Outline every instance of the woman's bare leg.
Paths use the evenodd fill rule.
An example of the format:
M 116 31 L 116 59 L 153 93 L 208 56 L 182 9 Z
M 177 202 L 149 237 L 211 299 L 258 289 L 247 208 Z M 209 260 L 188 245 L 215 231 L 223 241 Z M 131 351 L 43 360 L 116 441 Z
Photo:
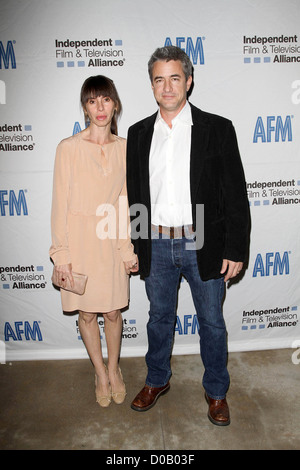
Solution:
M 97 319 L 97 314 L 80 311 L 78 321 L 80 333 L 90 358 L 92 362 L 95 369 L 96 379 L 96 389 L 99 395 L 109 395 L 110 391 L 109 383 L 103 358 L 101 346 L 100 332 Z
M 104 325 L 106 341 L 108 353 L 108 367 L 109 379 L 113 392 L 125 392 L 125 386 L 119 371 L 119 367 L 118 363 L 119 359 L 121 343 L 122 328 L 123 324 L 122 317 L 120 310 L 116 310 L 103 314 L 104 320 Z

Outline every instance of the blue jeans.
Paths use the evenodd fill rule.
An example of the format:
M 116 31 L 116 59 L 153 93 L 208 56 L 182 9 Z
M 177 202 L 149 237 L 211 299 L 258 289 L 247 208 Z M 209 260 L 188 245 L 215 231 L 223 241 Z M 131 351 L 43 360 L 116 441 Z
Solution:
M 196 257 L 196 250 L 190 249 L 195 242 L 191 239 L 164 239 L 160 237 L 152 240 L 151 274 L 145 278 L 146 290 L 150 304 L 149 319 L 147 324 L 148 344 L 148 350 L 146 356 L 146 362 L 148 369 L 146 384 L 152 387 L 161 387 L 165 385 L 171 376 L 170 360 L 174 336 L 178 287 L 181 274 L 185 277 L 189 284 L 198 319 L 200 340 L 200 351 L 205 371 L 203 377 L 203 386 L 208 395 L 214 399 L 224 399 L 229 386 L 229 375 L 227 369 L 227 333 L 222 311 L 222 303 L 224 292 L 224 278 L 210 280 L 203 282 L 200 277 Z

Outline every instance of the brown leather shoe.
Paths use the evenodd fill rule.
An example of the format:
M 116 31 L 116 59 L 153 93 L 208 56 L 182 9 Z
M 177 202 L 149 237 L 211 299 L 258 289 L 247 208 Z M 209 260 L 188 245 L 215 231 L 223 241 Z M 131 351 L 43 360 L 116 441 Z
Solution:
M 157 400 L 159 396 L 165 393 L 169 390 L 170 386 L 169 381 L 165 386 L 157 388 L 155 387 L 150 387 L 146 385 L 144 387 L 138 394 L 132 402 L 130 407 L 136 411 L 147 411 L 155 405 Z
M 215 400 L 211 398 L 205 393 L 205 397 L 207 402 L 209 406 L 208 413 L 208 417 L 211 422 L 216 425 L 221 426 L 226 426 L 230 424 L 230 420 L 229 409 L 226 399 L 227 398 L 216 400 Z

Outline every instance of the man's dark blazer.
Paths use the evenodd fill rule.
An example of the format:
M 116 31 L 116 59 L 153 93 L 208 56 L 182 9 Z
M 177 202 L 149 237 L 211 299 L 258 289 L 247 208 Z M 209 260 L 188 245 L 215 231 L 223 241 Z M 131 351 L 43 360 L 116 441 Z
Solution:
M 222 266 L 223 259 L 244 262 L 247 255 L 248 243 L 249 209 L 244 173 L 239 153 L 235 131 L 231 122 L 225 118 L 204 112 L 190 104 L 193 122 L 191 140 L 190 179 L 193 224 L 196 231 L 196 204 L 204 204 L 204 243 L 202 248 L 197 250 L 197 258 L 200 275 L 202 280 L 221 277 L 220 271 Z M 132 241 L 139 259 L 140 274 L 144 277 L 149 275 L 151 262 L 151 211 L 149 177 L 149 157 L 152 137 L 157 113 L 140 121 L 129 128 L 127 142 L 127 186 L 129 205 L 142 204 L 148 209 L 148 238 L 139 238 L 133 237 Z M 132 221 L 140 215 L 131 216 Z

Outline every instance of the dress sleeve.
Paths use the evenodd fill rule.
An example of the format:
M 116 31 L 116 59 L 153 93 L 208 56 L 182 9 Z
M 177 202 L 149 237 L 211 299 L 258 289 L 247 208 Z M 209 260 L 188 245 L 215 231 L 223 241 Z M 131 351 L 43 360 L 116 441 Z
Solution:
M 128 201 L 127 188 L 126 178 L 120 194 L 119 201 L 119 229 L 118 248 L 120 252 L 121 257 L 124 262 L 134 260 L 137 258 L 134 252 L 134 248 L 132 242 L 131 244 L 130 227 L 129 205 Z M 126 160 L 125 162 L 125 169 L 126 167 Z
M 69 145 L 62 141 L 57 148 L 55 160 L 53 180 L 52 206 L 51 215 L 51 231 L 52 243 L 49 252 L 51 258 L 55 265 L 69 264 L 71 261 L 68 242 L 68 227 L 67 220 L 68 204 L 70 192 L 70 180 L 71 176 L 70 159 L 70 152 Z

